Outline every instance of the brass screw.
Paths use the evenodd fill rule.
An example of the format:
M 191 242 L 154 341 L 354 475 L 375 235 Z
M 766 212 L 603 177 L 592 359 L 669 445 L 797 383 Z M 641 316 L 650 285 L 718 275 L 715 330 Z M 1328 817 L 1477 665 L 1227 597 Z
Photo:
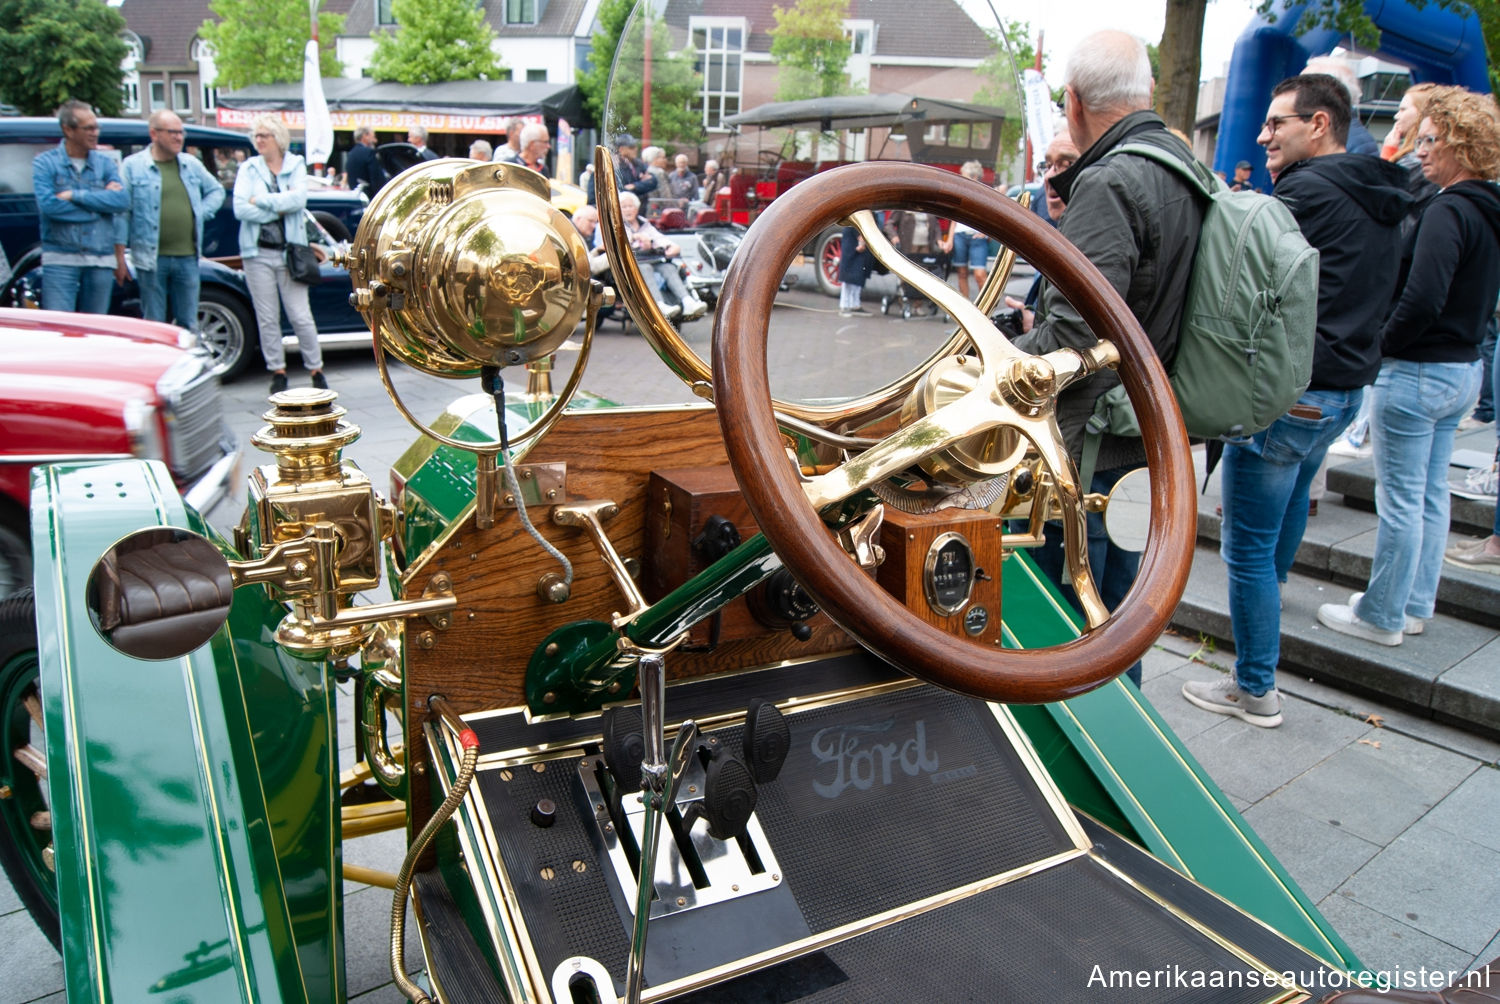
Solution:
M 686 901 L 684 897 L 677 897 L 676 904 L 680 907 L 685 906 Z
M 582 874 L 587 871 L 587 863 L 581 860 L 575 859 L 572 863 L 572 868 L 575 873 Z
M 544 866 L 540 871 L 540 877 L 545 881 L 551 881 L 555 876 L 555 872 L 553 868 L 549 866 Z
M 537 762 L 532 765 L 533 771 L 540 774 L 545 772 L 546 768 L 545 763 Z
M 544 704 L 554 704 L 557 700 L 557 694 L 551 691 L 544 693 L 543 698 Z
M 503 504 L 509 506 L 515 504 L 515 496 L 511 494 L 506 494 L 503 498 Z
M 548 489 L 545 494 L 546 500 L 555 500 L 557 496 L 557 491 L 554 489 Z
M 308 571 L 308 567 L 306 562 L 300 559 L 295 561 L 291 564 L 290 569 L 293 575 L 300 578 L 306 575 Z
M 435 647 L 435 635 L 430 631 L 423 631 L 418 638 L 418 643 L 420 648 L 429 650 Z
M 554 656 L 558 653 L 559 647 L 555 641 L 547 644 L 544 650 L 544 654 L 550 657 Z
M 475 620 L 477 617 L 477 613 L 471 609 L 467 614 L 467 619 L 471 621 Z
M 738 892 L 740 889 L 739 883 L 733 883 L 730 889 L 734 892 Z
M 522 468 L 520 472 L 520 476 L 522 480 L 530 480 L 533 476 L 533 471 L 529 468 Z
M 427 768 L 424 762 L 419 761 L 414 765 L 413 769 L 417 775 L 425 775 Z
M 507 769 L 502 769 L 500 773 L 501 780 L 509 782 L 513 779 L 513 774 L 511 770 Z
M 429 584 L 433 588 L 442 591 L 450 591 L 452 588 L 452 580 L 448 573 L 444 572 L 440 572 L 433 576 Z

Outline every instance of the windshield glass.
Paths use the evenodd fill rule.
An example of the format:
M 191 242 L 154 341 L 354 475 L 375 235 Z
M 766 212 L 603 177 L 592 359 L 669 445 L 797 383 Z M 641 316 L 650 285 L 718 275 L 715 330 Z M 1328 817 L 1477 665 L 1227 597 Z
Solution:
M 625 210 L 631 229 L 650 228 L 635 245 L 645 278 L 686 344 L 700 357 L 708 357 L 716 285 L 739 244 L 738 234 L 798 183 L 842 165 L 871 160 L 914 162 L 969 176 L 1003 191 L 1026 180 L 1026 130 L 1019 74 L 1007 40 L 989 5 L 938 0 L 916 4 L 847 4 L 802 0 L 762 15 L 746 15 L 742 5 L 702 0 L 649 0 L 637 4 L 621 31 L 601 133 L 613 154 L 617 184 L 640 202 Z M 953 329 L 941 313 L 873 261 L 857 237 L 834 220 L 790 262 L 759 264 L 787 270 L 771 323 L 770 361 L 773 390 L 779 399 L 828 400 L 858 396 L 901 376 L 944 345 Z M 922 266 L 956 284 L 953 224 L 948 220 L 869 205 L 881 226 Z M 999 247 L 976 233 L 962 242 L 965 262 L 983 261 L 986 267 L 965 274 L 972 300 Z M 829 367 L 828 349 L 857 350 L 860 365 Z M 694 303 L 673 310 L 683 292 L 709 309 L 698 319 Z M 858 16 L 878 6 L 897 15 L 883 19 Z

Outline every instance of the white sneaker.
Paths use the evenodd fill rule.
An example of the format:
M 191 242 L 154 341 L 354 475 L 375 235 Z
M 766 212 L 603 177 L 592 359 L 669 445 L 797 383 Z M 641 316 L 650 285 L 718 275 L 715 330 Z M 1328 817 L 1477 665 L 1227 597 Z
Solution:
M 1330 445 L 1327 452 L 1332 455 L 1353 458 L 1366 458 L 1373 455 L 1373 447 L 1368 443 L 1361 446 L 1354 445 L 1341 436 Z
M 1317 611 L 1317 618 L 1320 623 L 1337 632 L 1383 645 L 1392 647 L 1401 645 L 1404 639 L 1403 632 L 1398 630 L 1387 631 L 1379 629 L 1359 618 L 1348 604 L 1322 604 Z
M 707 305 L 701 300 L 694 297 L 684 301 L 683 306 L 683 316 L 684 320 L 694 320 L 703 316 L 707 311 Z
M 1497 497 L 1497 488 L 1500 488 L 1500 474 L 1495 463 L 1486 467 L 1470 469 L 1466 474 L 1463 488 L 1453 487 L 1450 492 L 1456 496 L 1477 501 L 1495 501 Z
M 1214 713 L 1236 717 L 1258 727 L 1269 728 L 1279 726 L 1283 721 L 1279 691 L 1274 688 L 1258 698 L 1240 688 L 1232 675 L 1226 675 L 1214 680 L 1185 682 L 1181 689 L 1183 697 L 1197 707 Z
M 1406 615 L 1403 630 L 1404 635 L 1421 635 L 1425 629 L 1426 620 L 1410 615 Z M 1347 604 L 1351 610 L 1355 609 L 1364 595 L 1363 591 L 1351 593 Z

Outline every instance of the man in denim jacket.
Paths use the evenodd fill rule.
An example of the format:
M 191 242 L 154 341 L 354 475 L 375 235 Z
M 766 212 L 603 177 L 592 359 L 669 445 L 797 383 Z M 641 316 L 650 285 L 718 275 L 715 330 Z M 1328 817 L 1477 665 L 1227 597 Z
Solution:
M 130 204 L 113 159 L 97 150 L 100 126 L 91 108 L 82 101 L 68 100 L 57 110 L 63 137 L 57 147 L 34 158 L 33 185 L 40 216 L 40 230 L 44 276 L 42 296 L 44 309 L 73 312 L 108 313 L 115 264 L 113 214 L 126 210 Z
M 129 246 L 137 275 L 143 316 L 150 320 L 167 321 L 170 298 L 172 323 L 196 333 L 200 281 L 198 267 L 204 223 L 225 201 L 225 188 L 197 158 L 183 153 L 184 131 L 180 117 L 168 110 L 158 110 L 149 118 L 151 145 L 125 159 L 119 170 L 129 198 L 129 209 L 115 217 L 116 276 L 122 282 L 128 279 L 124 250 Z

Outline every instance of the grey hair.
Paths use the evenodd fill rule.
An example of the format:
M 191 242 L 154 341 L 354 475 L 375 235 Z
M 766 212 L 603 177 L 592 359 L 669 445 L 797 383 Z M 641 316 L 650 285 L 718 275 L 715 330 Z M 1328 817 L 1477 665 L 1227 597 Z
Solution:
M 641 153 L 642 159 L 649 165 L 654 163 L 657 157 L 664 156 L 665 151 L 661 148 L 657 146 L 651 146 L 644 149 Z
M 368 125 L 360 125 L 355 128 L 353 132 L 353 138 L 355 142 L 359 142 L 366 136 L 373 134 L 373 128 Z
M 522 148 L 532 142 L 543 139 L 549 139 L 549 134 L 546 125 L 539 123 L 529 123 L 521 131 L 519 141 Z
M 286 125 L 279 116 L 268 114 L 261 114 L 254 117 L 251 124 L 251 131 L 252 135 L 257 129 L 263 129 L 271 134 L 282 154 L 286 153 L 290 144 L 290 134 Z
M 68 99 L 57 110 L 59 125 L 65 127 L 76 127 L 78 123 L 78 116 L 80 112 L 87 112 L 93 115 L 93 109 L 88 103 L 77 99 Z
M 469 158 L 484 161 L 490 161 L 493 154 L 493 147 L 489 141 L 482 139 L 477 139 L 471 145 L 469 151 Z
M 981 180 L 983 177 L 983 164 L 977 160 L 971 160 L 966 162 L 961 166 L 960 173 L 963 177 L 973 180 Z
M 1088 35 L 1070 53 L 1065 73 L 1065 84 L 1073 90 L 1082 106 L 1091 112 L 1144 110 L 1151 107 L 1153 81 L 1147 48 L 1138 38 L 1117 30 L 1105 30 Z
M 641 205 L 641 201 L 635 193 L 627 191 L 618 192 L 618 201 L 623 205 L 630 203 L 634 204 L 635 208 L 639 209 Z
M 428 137 L 428 132 L 425 126 L 419 125 L 414 125 L 409 127 L 407 131 L 409 136 L 417 136 L 425 143 Z
M 1359 81 L 1356 72 L 1345 60 L 1331 56 L 1320 56 L 1309 59 L 1302 73 L 1307 74 L 1321 73 L 1335 78 L 1347 91 L 1352 106 L 1358 103 L 1361 96 Z

